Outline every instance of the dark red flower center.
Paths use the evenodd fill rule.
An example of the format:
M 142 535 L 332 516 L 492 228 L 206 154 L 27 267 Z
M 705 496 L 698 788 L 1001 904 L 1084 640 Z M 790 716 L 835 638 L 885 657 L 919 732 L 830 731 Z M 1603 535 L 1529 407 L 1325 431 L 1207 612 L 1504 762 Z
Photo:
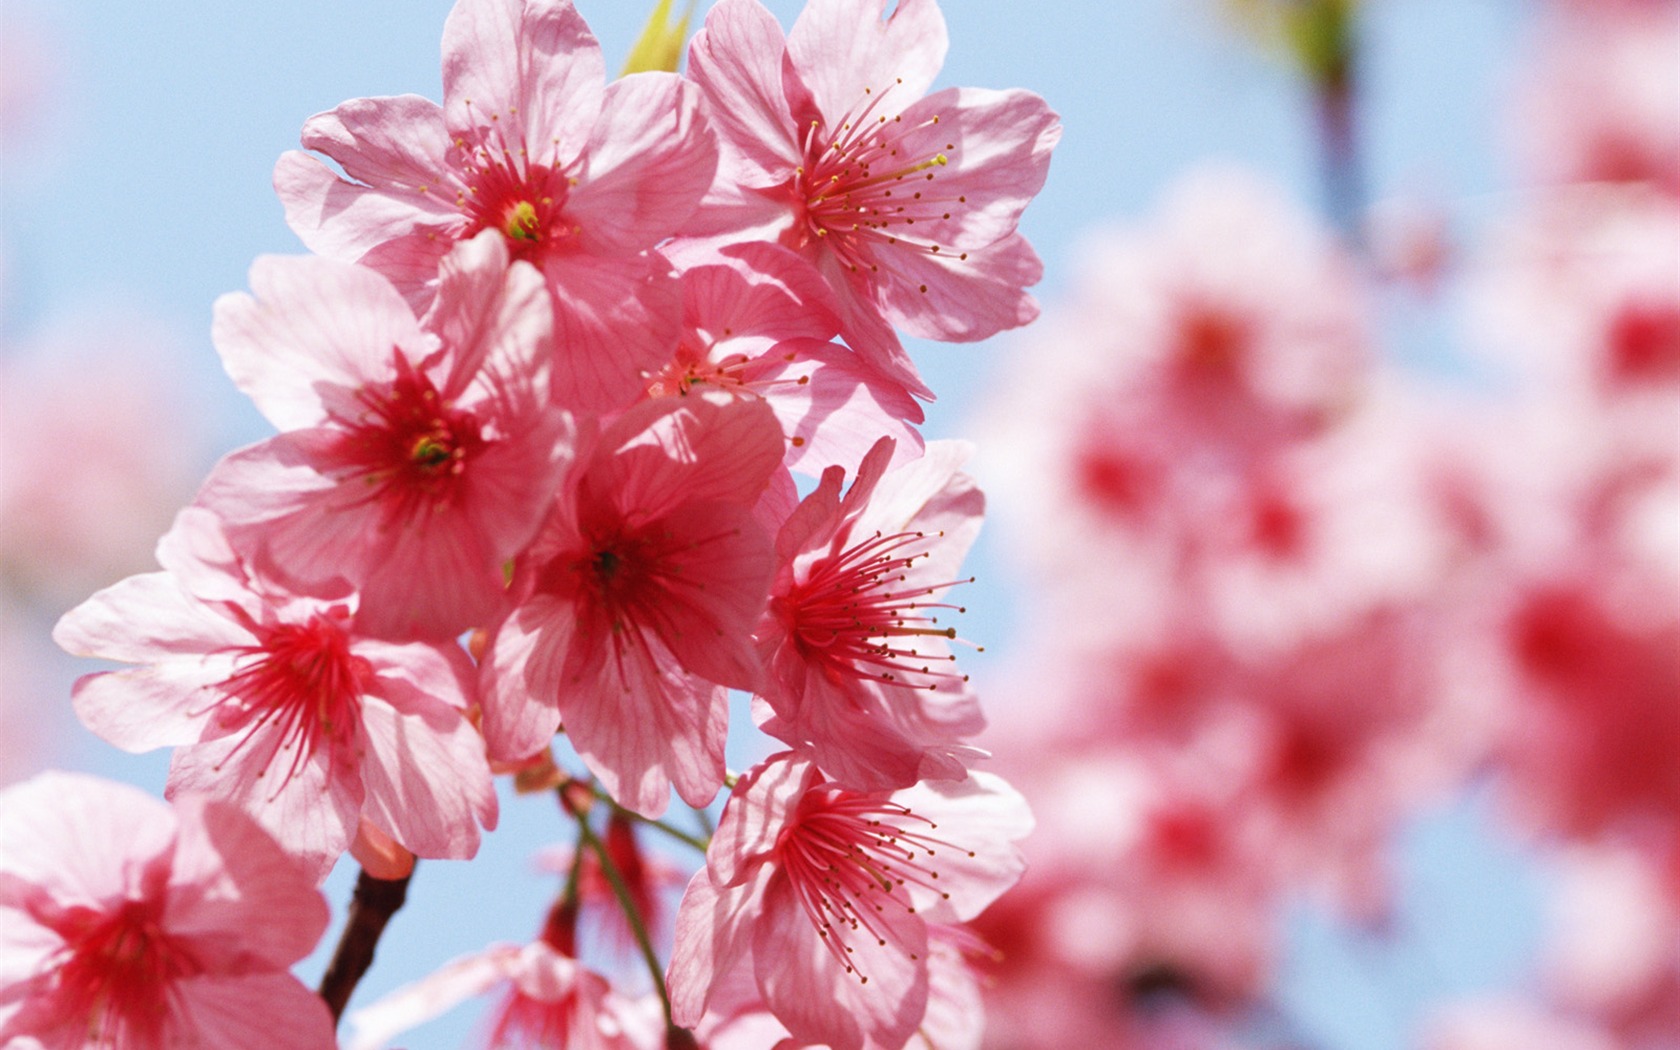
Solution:
M 374 674 L 367 660 L 352 653 L 347 627 L 348 613 L 339 607 L 300 623 L 257 628 L 261 642 L 241 649 L 244 658 L 239 670 L 221 685 L 224 698 L 217 719 L 244 736 L 235 753 L 260 737 L 270 751 L 264 768 L 271 769 L 282 755 L 290 755 L 275 791 L 299 772 L 318 749 L 353 740 L 360 724 L 361 699 Z
M 778 834 L 775 857 L 828 950 L 845 969 L 866 984 L 869 976 L 858 969 L 853 941 L 872 937 L 881 948 L 900 941 L 896 931 L 904 916 L 916 914 L 907 887 L 916 886 L 948 899 L 950 894 L 940 886 L 937 859 L 941 852 L 961 850 L 971 858 L 975 854 L 934 835 L 937 825 L 900 804 L 879 796 L 853 793 L 834 785 L 817 785 L 801 798 L 794 819 Z
M 889 99 L 902 80 L 875 90 L 868 87 L 859 103 L 835 124 L 815 115 L 809 119 L 803 147 L 805 162 L 797 171 L 791 191 L 802 205 L 806 222 L 793 234 L 802 244 L 821 239 L 853 273 L 881 271 L 873 250 L 885 246 L 901 246 L 902 250 L 938 254 L 947 247 L 928 238 L 931 224 L 951 218 L 953 212 L 967 204 L 966 196 L 942 191 L 936 175 L 951 163 L 958 144 L 951 140 L 941 150 L 924 145 L 941 119 L 935 113 L 914 126 L 906 124 Z M 946 253 L 966 261 L 968 253 Z
M 823 667 L 834 678 L 875 678 L 913 688 L 958 688 L 968 678 L 945 669 L 956 657 L 928 644 L 931 639 L 956 639 L 956 628 L 939 626 L 937 610 L 965 611 L 962 607 L 932 600 L 941 590 L 967 580 L 925 582 L 912 579 L 912 572 L 943 533 L 906 532 L 890 535 L 879 534 L 814 563 L 786 595 L 775 599 L 775 608 L 806 659 Z
M 351 468 L 367 479 L 369 497 L 385 504 L 389 526 L 406 525 L 417 513 L 454 502 L 462 496 L 461 482 L 470 460 L 486 445 L 479 420 L 470 412 L 461 410 L 441 397 L 430 377 L 414 367 L 400 350 L 393 351 L 397 376 L 387 388 L 363 388 L 358 397 L 366 411 L 350 425 L 345 447 Z
M 57 925 L 65 942 L 63 960 L 56 972 L 57 991 L 62 1000 L 87 1011 L 89 1046 L 160 1046 L 170 1008 L 171 983 L 202 971 L 193 958 L 162 931 L 157 903 L 128 899 L 113 912 L 98 913 L 78 908 Z

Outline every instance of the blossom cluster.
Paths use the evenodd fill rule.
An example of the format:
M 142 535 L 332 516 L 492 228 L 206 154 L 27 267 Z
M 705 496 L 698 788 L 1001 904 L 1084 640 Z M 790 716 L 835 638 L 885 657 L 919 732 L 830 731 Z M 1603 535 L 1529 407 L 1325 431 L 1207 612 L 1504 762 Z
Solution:
M 569 791 L 598 792 L 618 821 L 657 821 L 676 796 L 696 809 L 734 789 L 677 918 L 665 1021 L 718 1047 L 755 1046 L 768 1025 L 795 1045 L 899 1047 L 926 1025 L 974 1026 L 967 923 L 1016 880 L 1029 816 L 1019 794 L 975 765 L 983 716 L 953 651 L 951 590 L 984 511 L 960 442 L 923 442 L 919 399 L 931 398 L 898 334 L 967 342 L 1031 321 L 1040 263 L 1016 225 L 1044 178 L 1061 126 L 1041 98 L 1023 90 L 930 89 L 946 50 L 943 16 L 931 1 L 813 0 L 787 35 L 757 0 L 719 1 L 688 49 L 688 71 L 607 75 L 600 47 L 570 0 L 459 0 L 443 28 L 443 104 L 410 95 L 352 100 L 311 118 L 273 175 L 288 223 L 314 255 L 257 259 L 249 288 L 215 303 L 212 337 L 228 374 L 278 432 L 222 458 L 156 548 L 160 569 L 107 587 L 62 617 L 53 636 L 69 652 L 133 665 L 78 680 L 72 699 L 83 724 L 120 749 L 174 748 L 166 794 L 179 804 L 240 812 L 318 883 L 347 850 L 376 874 L 408 857 L 469 859 L 499 815 L 493 773 L 550 769 L 558 732 L 584 769 L 555 777 L 586 841 L 596 836 Z M 505 978 L 551 1008 L 510 1008 L 498 1033 L 590 1031 L 602 1046 L 647 1045 L 630 1000 L 575 960 L 576 876 L 539 942 L 447 970 L 461 996 Z M 152 980 L 171 1027 L 132 1037 L 142 1046 L 217 1042 L 185 989 L 198 970 L 161 951 L 169 915 L 136 932 L 69 941 L 41 982 L 109 981 L 83 997 L 122 1031 L 138 1031 L 141 993 L 123 982 Z M 724 768 L 731 690 L 752 694 L 755 721 L 785 749 L 738 777 Z M 0 1018 L 0 1036 L 42 1037 L 28 1011 Z M 131 911 L 142 898 L 118 892 L 93 907 Z
M 1404 266 L 1380 227 L 1369 234 L 1365 259 L 1262 178 L 1228 169 L 1196 171 L 1176 184 L 1151 218 L 1094 236 L 1073 300 L 1028 336 L 997 404 L 994 431 L 1015 462 L 999 487 L 1033 585 L 1028 621 L 1045 626 L 1015 654 L 1016 685 L 993 689 L 1002 770 L 1024 786 L 1039 820 L 1023 885 L 982 919 L 982 933 L 1008 957 L 986 992 L 998 1047 L 1275 1045 L 1281 1023 L 1273 1002 L 1286 904 L 1304 894 L 1331 903 L 1376 943 L 1402 923 L 1388 856 L 1401 822 L 1467 784 L 1491 781 L 1508 824 L 1550 852 L 1562 888 L 1535 977 L 1542 1003 L 1460 1004 L 1419 1036 L 1427 1047 L 1670 1047 L 1680 1032 L 1680 866 L 1680 542 L 1680 230 L 1672 57 L 1680 23 L 1672 3 L 1561 4 L 1546 21 L 1546 59 L 1524 94 L 1539 184 L 1460 256 L 1448 243 L 1409 252 Z M 1466 305 L 1454 374 L 1403 362 L 1378 325 L 1450 285 Z

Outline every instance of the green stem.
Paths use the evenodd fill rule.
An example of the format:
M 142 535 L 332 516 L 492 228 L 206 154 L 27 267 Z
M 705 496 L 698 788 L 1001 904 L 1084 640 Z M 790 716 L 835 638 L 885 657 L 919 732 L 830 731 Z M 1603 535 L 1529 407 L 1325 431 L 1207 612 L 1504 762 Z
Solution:
M 709 825 L 706 839 L 697 837 L 661 820 L 646 817 L 620 806 L 606 791 L 597 785 L 591 785 L 592 792 L 597 799 L 610 805 L 615 813 L 657 830 L 681 842 L 702 853 L 708 851 L 710 834 Z
M 587 814 L 577 813 L 575 817 L 579 830 L 579 841 L 595 853 L 601 869 L 617 899 L 648 968 L 661 1002 L 668 1027 L 674 1027 L 671 1018 L 671 1005 L 664 978 L 664 973 L 643 919 L 631 896 L 628 886 L 605 846 L 588 822 Z

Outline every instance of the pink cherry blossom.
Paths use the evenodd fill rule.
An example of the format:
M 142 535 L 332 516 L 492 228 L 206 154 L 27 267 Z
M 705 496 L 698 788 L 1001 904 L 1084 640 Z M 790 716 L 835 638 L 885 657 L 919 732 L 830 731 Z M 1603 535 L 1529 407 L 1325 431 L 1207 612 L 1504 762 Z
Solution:
M 756 0 L 724 0 L 713 8 L 689 49 L 689 73 L 705 93 L 723 148 L 718 183 L 687 231 L 698 236 L 776 240 L 804 254 L 825 275 L 838 300 L 846 338 L 871 366 L 923 397 L 933 396 L 917 376 L 892 327 L 926 338 L 970 342 L 1027 323 L 1037 315 L 1037 306 L 1024 290 L 1040 278 L 1042 265 L 1016 227 L 1022 211 L 1043 184 L 1061 126 L 1041 98 L 1029 92 L 955 88 L 924 96 L 943 62 L 947 44 L 944 20 L 933 0 L 902 1 L 887 17 L 885 0 L 811 0 L 785 40 L 773 16 Z
M 156 318 L 82 305 L 52 318 L 28 338 L 6 347 L 0 357 L 0 443 L 12 450 L 0 475 L 0 573 L 7 605 L 38 604 L 56 615 L 97 587 L 150 566 L 150 551 L 180 505 L 189 499 L 199 474 L 214 452 L 204 442 L 206 426 L 178 375 L 185 370 L 180 338 Z M 140 443 L 134 435 L 150 431 L 151 437 Z
M 986 1015 L 980 998 L 979 977 L 967 956 L 988 953 L 984 944 L 963 926 L 929 926 L 928 959 L 928 1008 L 908 1044 L 884 1043 L 866 1035 L 864 1050 L 980 1050 Z M 754 976 L 756 967 L 751 951 L 745 951 L 729 973 L 715 979 L 706 1014 L 693 1030 L 702 1050 L 798 1050 L 811 1044 L 795 1040 L 764 1002 Z
M 1551 901 L 1549 930 L 1544 951 L 1544 978 L 1550 999 L 1580 1015 L 1596 1019 L 1630 1046 L 1656 1046 L 1680 1033 L 1680 899 L 1664 883 L 1664 874 L 1651 857 L 1630 848 L 1574 848 L 1562 853 L 1558 891 Z
M 761 728 L 810 754 L 831 779 L 862 791 L 906 787 L 921 779 L 961 779 L 967 764 L 982 753 L 962 741 L 984 728 L 978 704 L 947 645 L 956 629 L 939 624 L 941 610 L 962 611 L 940 599 L 955 582 L 962 558 L 978 532 L 984 500 L 971 478 L 959 472 L 969 447 L 955 442 L 933 442 L 924 457 L 888 473 L 886 467 L 894 451 L 891 439 L 881 439 L 864 460 L 850 489 L 842 495 L 843 470 L 834 466 L 788 520 L 777 539 L 778 571 L 771 593 L 771 608 L 758 633 L 769 675 L 761 695 L 772 713 Z
M 521 262 L 509 269 L 501 240 L 489 233 L 463 245 L 443 261 L 438 306 L 420 322 L 388 282 L 372 271 L 317 258 L 261 258 L 251 271 L 256 297 L 233 293 L 218 302 L 214 335 L 232 377 L 284 433 L 225 457 L 202 488 L 198 500 L 223 519 L 230 539 L 269 575 L 305 592 L 344 578 L 361 591 L 360 624 L 369 633 L 443 641 L 493 618 L 503 598 L 503 567 L 533 535 L 570 451 L 571 423 L 549 400 L 545 358 L 550 323 L 538 274 Z
M 617 801 L 643 815 L 656 816 L 667 807 L 671 785 L 691 805 L 707 804 L 722 783 L 728 688 L 756 688 L 762 671 L 750 635 L 764 605 L 771 564 L 770 543 L 753 512 L 783 458 L 784 437 L 765 403 L 698 391 L 688 397 L 649 399 L 628 411 L 597 436 L 567 477 L 550 517 L 516 565 L 511 586 L 513 609 L 494 631 L 483 666 L 484 731 L 493 757 L 514 762 L 544 748 L 562 721 L 569 741 Z
M 309 874 L 237 808 L 192 795 L 176 798 L 173 809 L 129 786 L 54 771 L 0 792 L 0 1044 L 49 1050 L 116 1048 L 130 1050 L 201 1050 L 258 1045 L 284 1050 L 326 1050 L 336 1045 L 326 1005 L 286 971 L 312 950 L 330 915 Z
M 514 256 L 538 266 L 551 293 L 557 332 L 557 397 L 569 408 L 604 412 L 633 398 L 643 373 L 662 364 L 675 333 L 680 301 L 665 262 L 651 250 L 690 216 L 712 178 L 717 150 L 699 110 L 698 90 L 670 73 L 637 73 L 604 86 L 605 66 L 599 45 L 569 0 L 458 0 L 445 25 L 443 44 L 444 105 L 411 95 L 352 100 L 305 122 L 302 142 L 342 166 L 348 181 L 302 151 L 282 156 L 274 180 L 293 229 L 314 252 L 379 269 L 419 306 L 435 292 L 439 262 L 454 244 L 487 229 L 500 232 Z
M 1509 999 L 1493 999 L 1458 1004 L 1438 1010 L 1424 1025 L 1418 1044 L 1423 1050 L 1627 1050 L 1611 1034 L 1594 1024 L 1536 1004 Z
M 1670 3 L 1632 3 L 1602 0 L 1555 5 L 1542 17 L 1539 55 L 1525 75 L 1514 113 L 1518 151 L 1532 173 L 1547 181 L 1647 182 L 1671 193 L 1680 192 L 1680 94 L 1674 90 L 1673 56 L 1680 43 L 1680 15 Z
M 725 977 L 742 953 L 751 950 L 756 983 L 763 1001 L 797 1043 L 844 1050 L 903 1045 L 927 1014 L 930 925 L 970 920 L 1019 879 L 1023 865 L 1013 843 L 1031 829 L 1031 819 L 1021 798 L 998 778 L 976 772 L 964 781 L 929 781 L 899 792 L 856 792 L 838 786 L 805 760 L 785 752 L 754 768 L 737 783 L 703 868 L 690 884 L 679 912 L 669 982 L 675 1022 L 690 1027 L 702 1019 L 715 981 Z
M 499 990 L 503 993 L 493 1012 L 483 1045 L 493 1049 L 545 1046 L 565 1047 L 571 1050 L 653 1050 L 662 1045 L 663 1021 L 637 1009 L 637 1004 L 612 989 L 607 980 L 541 940 L 525 945 L 496 945 L 445 964 L 441 969 L 350 1015 L 355 1034 L 347 1044 L 348 1050 L 380 1050 L 398 1035 L 444 1013 L 469 998 Z
M 1680 395 L 1680 281 L 1675 278 L 1675 243 L 1680 237 L 1680 201 L 1645 187 L 1588 187 L 1556 192 L 1495 227 L 1479 259 L 1470 286 L 1474 342 L 1497 355 L 1533 395 L 1562 399 L 1618 401 L 1625 411 L 1642 409 L 1671 419 Z
M 829 465 L 857 462 L 881 434 L 895 438 L 901 458 L 913 458 L 923 443 L 913 424 L 923 421 L 922 409 L 907 390 L 864 365 L 851 350 L 830 341 L 841 327 L 828 289 L 814 269 L 794 252 L 766 242 L 749 242 L 715 251 L 693 249 L 674 254 L 680 267 L 684 299 L 683 332 L 673 359 L 649 381 L 651 396 L 684 395 L 699 384 L 766 400 L 788 436 L 787 466 L 816 475 Z
M 82 722 L 114 745 L 133 752 L 176 746 L 167 793 L 197 792 L 236 802 L 322 878 L 351 842 L 363 818 L 419 856 L 465 858 L 477 852 L 480 822 L 493 828 L 498 810 L 482 741 L 465 715 L 473 669 L 454 642 L 394 644 L 370 638 L 359 626 L 354 600 L 295 597 L 256 574 L 228 546 L 217 521 L 203 509 L 188 508 L 158 547 L 164 572 L 132 577 L 96 594 L 60 619 L 53 638 L 69 652 L 142 665 L 133 669 L 87 675 L 76 682 L 73 700 Z

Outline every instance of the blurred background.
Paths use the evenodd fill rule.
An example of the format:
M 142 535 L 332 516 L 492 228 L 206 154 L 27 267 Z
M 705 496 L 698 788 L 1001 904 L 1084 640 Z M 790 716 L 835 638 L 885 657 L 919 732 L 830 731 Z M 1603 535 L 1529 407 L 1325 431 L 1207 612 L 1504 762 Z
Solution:
M 945 5 L 952 46 L 939 86 L 1025 87 L 1045 96 L 1066 125 L 1046 187 L 1022 226 L 1046 262 L 1040 322 L 985 344 L 912 346 L 932 389 L 927 435 L 970 438 L 993 520 L 972 558 L 964 636 L 986 647 L 965 657 L 995 725 L 988 746 L 1040 815 L 1029 878 L 981 924 L 1001 960 L 987 967 L 990 1043 L 1013 1047 L 1611 1050 L 1680 1047 L 1680 6 L 1666 0 L 1076 0 L 1051 5 L 965 0 Z M 0 751 L 0 785 L 49 767 L 87 770 L 161 792 L 168 756 L 120 754 L 79 727 L 69 707 L 70 682 L 93 667 L 57 652 L 47 636 L 56 617 L 100 587 L 153 567 L 151 546 L 218 456 L 269 431 L 222 373 L 209 339 L 210 306 L 263 252 L 299 252 L 269 182 L 307 116 L 354 97 L 412 92 L 439 99 L 438 42 L 448 2 L 125 5 L 104 0 L 0 0 Z M 567 829 L 551 801 L 510 795 L 478 861 L 424 863 L 351 1009 L 493 940 L 524 941 L 539 927 L 557 879 L 531 859 Z M 629 49 L 651 4 L 577 0 L 613 64 Z M 476 1019 L 468 1008 L 404 1038 L 413 1049 L 462 1045 Z M 324 888 L 341 915 L 355 871 L 346 860 Z M 741 731 L 731 766 L 752 762 L 753 738 Z M 772 0 L 785 27 L 801 5 Z M 313 983 L 328 944 L 300 970 Z

